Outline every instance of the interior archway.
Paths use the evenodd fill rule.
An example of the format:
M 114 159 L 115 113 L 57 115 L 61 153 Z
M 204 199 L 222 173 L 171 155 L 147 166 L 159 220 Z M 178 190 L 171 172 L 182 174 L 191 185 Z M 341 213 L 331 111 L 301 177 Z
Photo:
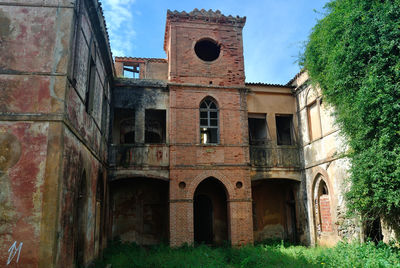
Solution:
M 228 240 L 228 228 L 227 205 L 227 196 L 225 187 L 220 181 L 212 177 L 209 177 L 201 182 L 197 187 L 194 196 L 194 240 L 196 243 L 215 244 L 220 244 Z

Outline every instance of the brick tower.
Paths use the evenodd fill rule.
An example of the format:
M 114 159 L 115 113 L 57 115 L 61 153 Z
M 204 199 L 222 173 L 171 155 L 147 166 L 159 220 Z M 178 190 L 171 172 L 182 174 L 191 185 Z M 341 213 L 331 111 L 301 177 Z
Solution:
M 242 31 L 246 18 L 226 16 L 217 11 L 194 10 L 189 13 L 168 11 L 164 44 L 168 59 L 169 103 L 170 173 L 170 245 L 175 246 L 191 242 L 208 243 L 218 243 L 228 239 L 235 245 L 253 242 L 252 219 L 251 186 L 249 164 L 246 95 L 243 56 Z

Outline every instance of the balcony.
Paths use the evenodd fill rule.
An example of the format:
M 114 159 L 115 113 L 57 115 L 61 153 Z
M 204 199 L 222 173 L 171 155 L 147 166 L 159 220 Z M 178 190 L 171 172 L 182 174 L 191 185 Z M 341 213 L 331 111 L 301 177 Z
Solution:
M 110 167 L 119 168 L 151 167 L 169 167 L 169 147 L 164 144 L 143 144 L 139 145 L 133 144 L 123 144 L 119 145 L 111 144 L 109 150 L 109 161 Z
M 300 168 L 299 148 L 292 146 L 268 147 L 264 145 L 250 145 L 250 162 L 253 167 L 268 168 Z

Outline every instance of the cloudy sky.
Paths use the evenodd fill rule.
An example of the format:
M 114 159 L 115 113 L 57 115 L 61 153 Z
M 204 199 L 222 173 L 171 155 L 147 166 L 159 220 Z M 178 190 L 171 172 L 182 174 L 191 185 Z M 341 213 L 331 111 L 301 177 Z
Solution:
M 312 28 L 318 19 L 323 17 L 323 7 L 328 0 L 200 0 L 188 0 L 184 1 L 172 0 L 99 0 L 102 2 L 110 38 L 113 56 L 147 57 L 166 58 L 163 48 L 163 42 L 167 9 L 190 12 L 193 8 L 219 10 L 225 15 L 242 16 L 247 16 L 246 24 L 243 30 L 246 82 L 259 82 L 285 84 L 300 70 L 296 61 Z

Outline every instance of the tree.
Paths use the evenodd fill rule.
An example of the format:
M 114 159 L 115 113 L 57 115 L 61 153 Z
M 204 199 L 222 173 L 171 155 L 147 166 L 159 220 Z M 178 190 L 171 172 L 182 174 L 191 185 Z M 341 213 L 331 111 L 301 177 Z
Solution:
M 302 58 L 302 65 L 308 70 L 312 83 L 320 86 L 327 102 L 334 106 L 336 119 L 350 145 L 349 155 L 351 162 L 350 178 L 351 186 L 346 196 L 350 210 L 358 212 L 365 218 L 375 219 L 381 217 L 393 227 L 399 228 L 400 224 L 400 0 L 385 1 L 371 0 L 333 0 L 325 6 L 325 17 L 317 22 L 311 33 Z

